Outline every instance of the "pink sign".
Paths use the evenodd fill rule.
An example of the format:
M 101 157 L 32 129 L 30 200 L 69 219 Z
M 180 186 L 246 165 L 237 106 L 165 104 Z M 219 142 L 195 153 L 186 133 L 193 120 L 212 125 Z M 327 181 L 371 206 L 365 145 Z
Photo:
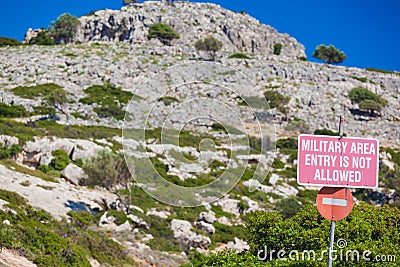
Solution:
M 298 161 L 297 182 L 302 185 L 311 185 L 339 187 L 370 188 L 376 188 L 378 185 L 378 171 L 379 143 L 377 139 L 358 138 L 326 136 L 310 135 L 300 135 L 298 141 Z

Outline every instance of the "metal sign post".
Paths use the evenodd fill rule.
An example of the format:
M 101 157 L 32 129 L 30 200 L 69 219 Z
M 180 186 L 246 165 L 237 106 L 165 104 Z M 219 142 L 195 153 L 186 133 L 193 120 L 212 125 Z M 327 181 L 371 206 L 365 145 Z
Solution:
M 328 258 L 328 267 L 332 267 L 332 255 L 334 244 L 334 239 L 335 227 L 336 221 L 332 220 L 331 222 L 330 231 L 330 242 Z
M 334 219 L 333 217 L 331 221 L 330 232 L 330 242 L 328 256 L 328 267 L 332 267 L 332 255 L 334 247 L 334 236 L 335 232 L 336 220 L 332 220 Z M 344 119 L 341 115 L 340 117 L 339 126 L 339 139 L 342 139 L 343 135 L 343 127 Z M 334 217 L 334 215 L 331 216 Z

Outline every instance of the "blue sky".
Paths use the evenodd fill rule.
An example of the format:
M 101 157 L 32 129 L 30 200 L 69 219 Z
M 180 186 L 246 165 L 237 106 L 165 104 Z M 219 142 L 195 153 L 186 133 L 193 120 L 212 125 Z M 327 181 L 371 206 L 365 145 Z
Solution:
M 347 58 L 342 65 L 366 68 L 373 67 L 388 70 L 395 70 L 400 71 L 400 34 L 399 30 L 400 24 L 400 0 L 326 0 L 322 1 L 312 0 L 250 0 L 246 1 L 224 0 L 210 0 L 200 2 L 211 2 L 219 4 L 225 8 L 237 11 L 245 11 L 259 20 L 263 23 L 271 25 L 279 31 L 289 34 L 305 45 L 308 60 L 315 61 L 310 55 L 319 44 L 332 44 L 346 53 Z M 21 40 L 28 28 L 37 28 L 46 27 L 61 14 L 68 12 L 79 17 L 93 10 L 108 8 L 119 9 L 122 5 L 122 0 L 9 0 L 3 2 L 0 11 L 0 36 L 12 37 Z

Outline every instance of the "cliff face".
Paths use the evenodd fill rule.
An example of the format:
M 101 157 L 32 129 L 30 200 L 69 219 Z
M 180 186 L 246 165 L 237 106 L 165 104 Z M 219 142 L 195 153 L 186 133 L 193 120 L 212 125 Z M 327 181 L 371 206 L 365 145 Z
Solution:
M 151 40 L 147 38 L 149 26 L 158 22 L 169 24 L 179 33 L 180 38 L 172 43 L 176 46 L 193 46 L 198 39 L 213 36 L 223 42 L 223 50 L 233 52 L 242 52 L 256 54 L 272 54 L 274 45 L 278 43 L 282 44 L 282 55 L 290 57 L 305 57 L 304 46 L 288 35 L 280 33 L 270 26 L 262 24 L 256 19 L 246 14 L 237 13 L 222 8 L 217 4 L 180 2 L 170 5 L 164 2 L 154 2 L 148 1 L 142 4 L 137 4 L 124 7 L 120 10 L 102 10 L 81 18 L 82 23 L 76 41 L 85 42 L 91 41 L 112 42 L 124 42 L 136 44 L 157 44 L 158 40 Z

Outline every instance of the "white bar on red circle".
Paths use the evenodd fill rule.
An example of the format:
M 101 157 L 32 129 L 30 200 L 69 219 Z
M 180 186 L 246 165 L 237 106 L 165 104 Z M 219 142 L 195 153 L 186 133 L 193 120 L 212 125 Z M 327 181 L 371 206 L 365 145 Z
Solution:
M 347 200 L 343 199 L 327 198 L 323 198 L 322 200 L 322 204 L 327 205 L 343 206 L 343 207 L 347 206 Z

